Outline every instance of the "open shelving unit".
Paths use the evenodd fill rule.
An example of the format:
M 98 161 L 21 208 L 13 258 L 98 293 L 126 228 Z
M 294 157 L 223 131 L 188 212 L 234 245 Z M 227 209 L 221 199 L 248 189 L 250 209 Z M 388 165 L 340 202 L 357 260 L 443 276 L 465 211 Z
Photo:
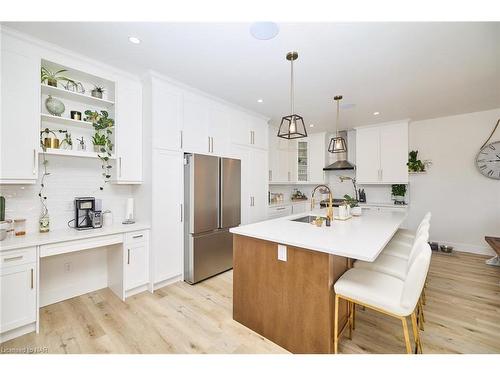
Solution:
M 59 82 L 57 87 L 51 86 L 41 83 L 41 96 L 40 131 L 48 128 L 53 131 L 64 130 L 70 134 L 72 141 L 72 149 L 66 149 L 62 148 L 56 149 L 48 148 L 44 154 L 49 155 L 91 158 L 98 158 L 98 153 L 93 151 L 92 137 L 95 133 L 92 123 L 84 120 L 86 110 L 99 111 L 104 110 L 108 112 L 111 118 L 115 118 L 115 82 L 53 62 L 42 59 L 41 66 L 53 71 L 65 69 L 64 75 L 69 78 L 81 83 L 85 89 L 84 93 L 68 90 Z M 56 98 L 63 102 L 65 110 L 60 116 L 52 115 L 46 108 L 45 101 L 49 96 Z M 93 85 L 101 85 L 106 89 L 104 98 L 96 98 L 90 95 Z M 82 115 L 82 120 L 75 120 L 70 118 L 70 111 L 79 111 Z M 78 150 L 79 141 L 77 139 L 84 139 L 85 146 L 85 150 Z M 113 154 L 109 159 L 115 159 Z M 40 147 L 39 153 L 44 152 Z

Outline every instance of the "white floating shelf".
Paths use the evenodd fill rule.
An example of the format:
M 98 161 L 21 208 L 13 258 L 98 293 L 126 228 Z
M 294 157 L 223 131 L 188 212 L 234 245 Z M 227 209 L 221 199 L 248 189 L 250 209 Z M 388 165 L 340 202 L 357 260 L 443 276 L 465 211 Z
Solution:
M 74 157 L 94 158 L 98 159 L 98 153 L 89 151 L 65 150 L 67 149 L 56 149 L 48 148 L 44 154 L 51 155 L 65 156 Z M 115 155 L 111 155 L 110 159 L 115 159 Z M 43 149 L 42 151 L 40 148 L 39 153 L 43 153 Z
M 109 108 L 113 106 L 114 102 L 109 100 L 96 98 L 89 95 L 79 93 L 67 90 L 62 88 L 50 86 L 45 84 L 41 84 L 41 90 L 42 94 L 51 95 L 60 98 L 66 98 L 66 99 L 83 103 L 93 105 L 98 107 Z
M 93 127 L 91 122 L 84 121 L 71 119 L 69 118 L 62 117 L 49 114 L 41 113 L 41 117 L 42 121 L 46 121 L 63 125 L 66 125 L 79 128 L 93 130 Z

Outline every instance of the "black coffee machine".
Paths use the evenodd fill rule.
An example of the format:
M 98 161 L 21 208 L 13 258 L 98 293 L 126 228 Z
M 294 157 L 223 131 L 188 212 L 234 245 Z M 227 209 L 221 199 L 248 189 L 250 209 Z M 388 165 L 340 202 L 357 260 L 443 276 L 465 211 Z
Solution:
M 98 228 L 102 227 L 102 201 L 93 197 L 78 197 L 74 199 L 75 205 L 75 229 L 80 230 L 84 230 L 89 229 Z

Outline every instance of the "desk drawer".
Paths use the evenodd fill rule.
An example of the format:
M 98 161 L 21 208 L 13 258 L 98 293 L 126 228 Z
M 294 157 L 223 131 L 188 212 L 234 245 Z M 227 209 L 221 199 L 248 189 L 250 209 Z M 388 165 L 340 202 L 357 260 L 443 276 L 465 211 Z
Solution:
M 139 231 L 127 233 L 125 235 L 125 243 L 129 246 L 136 244 L 142 243 L 148 240 L 148 231 L 146 230 L 142 230 L 144 231 Z
M 84 250 L 106 246 L 122 243 L 123 241 L 123 235 L 119 234 L 113 235 L 108 235 L 83 239 L 68 241 L 40 246 L 40 256 L 41 258 L 55 255 L 69 253 L 77 251 Z
M 36 262 L 36 247 L 29 247 L 15 250 L 5 251 L 0 253 L 0 268 L 2 268 L 21 265 L 24 264 Z

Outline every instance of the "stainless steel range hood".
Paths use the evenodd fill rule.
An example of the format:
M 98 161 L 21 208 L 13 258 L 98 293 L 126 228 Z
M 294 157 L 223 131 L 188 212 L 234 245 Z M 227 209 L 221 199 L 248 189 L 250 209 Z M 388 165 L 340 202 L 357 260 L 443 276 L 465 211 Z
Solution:
M 355 165 L 354 165 L 347 160 L 347 153 L 339 153 L 337 157 L 339 159 L 338 160 L 331 164 L 323 168 L 324 171 L 337 170 L 353 170 L 355 169 Z M 350 150 L 350 145 L 348 133 L 345 131 L 340 131 L 339 134 L 346 140 L 348 152 L 353 150 Z
M 323 168 L 324 171 L 335 170 L 354 170 L 355 168 L 355 166 L 346 160 L 337 160 L 337 161 Z

